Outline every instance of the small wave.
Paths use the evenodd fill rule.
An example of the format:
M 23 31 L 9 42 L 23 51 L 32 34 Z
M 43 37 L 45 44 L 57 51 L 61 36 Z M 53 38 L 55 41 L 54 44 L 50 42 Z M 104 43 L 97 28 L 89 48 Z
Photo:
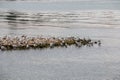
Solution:
M 112 28 L 120 26 L 120 11 L 116 11 L 112 10 L 114 11 L 87 11 L 71 12 L 42 12 L 32 13 L 26 12 L 10 11 L 0 11 L 0 25 L 4 25 L 9 26 L 12 24 L 17 25 L 17 27 L 21 27 L 21 25 L 25 27 L 28 26 L 37 26 L 39 27 L 41 25 L 47 25 L 59 27 L 63 27 L 70 26 L 70 28 L 72 24 L 72 27 L 78 26 L 80 27 L 82 26 L 80 25 L 85 25 L 83 26 L 81 27 L 87 27 L 86 25 L 88 25 L 92 27 L 92 26 L 101 27 L 106 26 L 106 25 Z

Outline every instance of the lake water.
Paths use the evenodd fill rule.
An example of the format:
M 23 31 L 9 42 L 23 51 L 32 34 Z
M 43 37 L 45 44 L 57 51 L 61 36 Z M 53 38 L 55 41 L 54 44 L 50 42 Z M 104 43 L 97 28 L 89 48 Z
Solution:
M 0 80 L 97 80 L 120 80 L 120 34 L 120 0 L 73 0 L 75 1 L 69 0 L 44 0 L 46 1 L 39 0 L 33 1 L 27 0 L 21 1 L 23 0 L 0 0 L 0 36 L 2 37 L 8 35 L 12 37 L 16 36 L 20 36 L 24 34 L 28 36 L 45 36 L 65 37 L 72 36 L 84 38 L 84 37 L 102 41 L 101 47 L 96 46 L 92 47 L 87 47 L 77 48 L 73 46 L 66 48 L 60 48 L 37 50 L 33 50 L 11 51 L 0 51 Z

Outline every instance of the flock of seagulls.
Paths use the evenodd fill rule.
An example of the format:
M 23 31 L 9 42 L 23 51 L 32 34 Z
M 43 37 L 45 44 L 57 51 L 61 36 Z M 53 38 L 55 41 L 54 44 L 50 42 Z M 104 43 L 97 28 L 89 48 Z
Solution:
M 91 39 L 85 39 L 84 37 L 84 39 L 72 37 L 61 38 L 49 37 L 51 38 L 36 37 L 28 37 L 24 35 L 20 36 L 22 37 L 16 37 L 12 38 L 7 36 L 0 38 L 0 50 L 20 50 L 27 49 L 36 48 L 34 49 L 39 48 L 47 48 L 62 47 L 66 47 L 66 48 L 71 45 L 75 45 L 77 47 L 88 46 L 90 47 L 94 45 L 94 44 L 98 44 L 99 46 L 101 45 L 101 41 L 100 40 L 96 41 L 92 41 Z

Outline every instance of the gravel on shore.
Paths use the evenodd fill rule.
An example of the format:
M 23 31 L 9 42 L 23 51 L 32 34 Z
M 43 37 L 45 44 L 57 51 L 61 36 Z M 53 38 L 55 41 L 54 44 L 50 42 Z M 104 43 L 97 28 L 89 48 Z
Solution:
M 1 37 L 0 40 L 0 50 L 20 50 L 29 49 L 34 48 L 32 49 L 41 48 L 47 48 L 62 47 L 66 47 L 71 45 L 75 45 L 77 47 L 88 46 L 90 47 L 94 45 L 95 44 L 97 44 L 99 46 L 101 45 L 101 41 L 100 40 L 96 41 L 95 40 L 87 39 L 83 38 L 83 39 L 76 37 L 78 38 L 74 37 L 63 37 L 59 38 L 53 37 L 48 38 L 38 37 L 28 37 L 24 35 L 20 36 L 22 37 L 7 37 L 9 36 Z

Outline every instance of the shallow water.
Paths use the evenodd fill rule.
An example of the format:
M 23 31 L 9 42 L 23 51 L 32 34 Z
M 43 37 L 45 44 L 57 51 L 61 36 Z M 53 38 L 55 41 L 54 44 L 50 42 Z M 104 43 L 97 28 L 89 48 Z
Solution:
M 42 1 L 38 0 L 34 1 L 26 0 L 22 1 L 20 0 L 14 1 L 10 1 L 0 0 L 0 36 L 2 37 L 6 35 L 13 36 L 20 36 L 24 34 L 30 36 L 39 36 L 37 35 L 45 36 L 66 37 L 71 36 L 80 37 L 84 38 L 84 37 L 103 41 L 101 47 L 96 46 L 92 47 L 87 47 L 77 48 L 73 46 L 66 48 L 59 48 L 38 50 L 6 51 L 0 51 L 0 80 L 97 80 L 120 80 L 120 64 L 119 66 L 120 60 L 120 34 L 119 36 L 120 30 L 120 0 L 108 0 L 104 1 L 94 0 L 93 1 L 87 0 L 88 1 L 78 0 L 73 1 L 65 0 L 67 1 L 51 0 Z

